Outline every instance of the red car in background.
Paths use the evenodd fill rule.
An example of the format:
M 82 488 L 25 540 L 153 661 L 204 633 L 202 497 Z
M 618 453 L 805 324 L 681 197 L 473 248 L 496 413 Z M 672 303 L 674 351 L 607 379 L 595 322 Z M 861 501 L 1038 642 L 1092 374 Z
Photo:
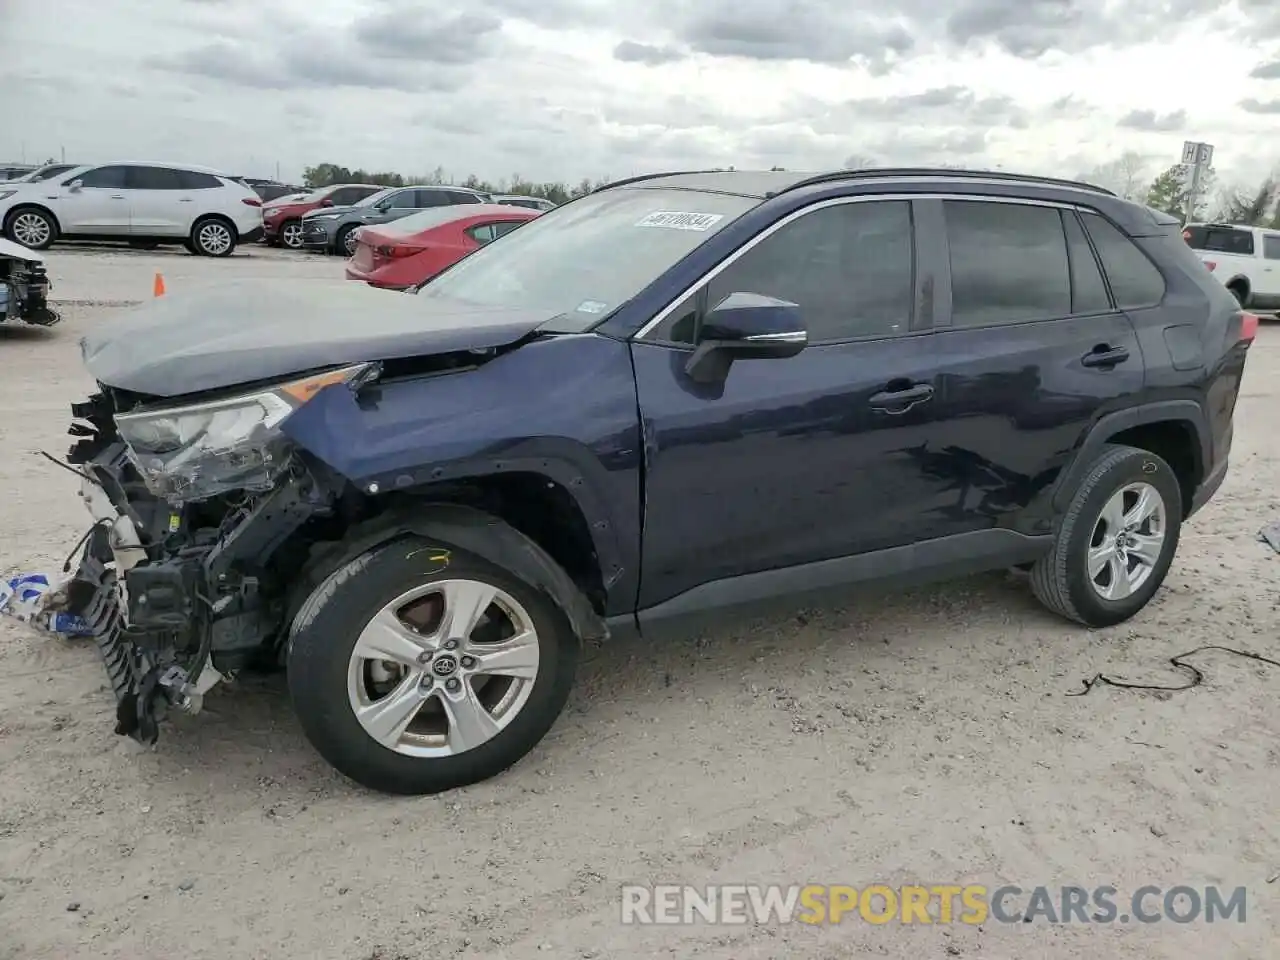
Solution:
M 426 281 L 473 251 L 541 215 L 541 211 L 499 204 L 459 204 L 429 209 L 383 225 L 362 227 L 358 232 L 354 252 L 346 265 L 346 278 L 386 289 L 403 290 Z
M 285 197 L 263 204 L 264 241 L 270 246 L 282 245 L 291 249 L 301 248 L 301 219 L 304 214 L 320 207 L 349 206 L 386 188 L 367 184 L 337 184 L 318 188 L 300 198 Z

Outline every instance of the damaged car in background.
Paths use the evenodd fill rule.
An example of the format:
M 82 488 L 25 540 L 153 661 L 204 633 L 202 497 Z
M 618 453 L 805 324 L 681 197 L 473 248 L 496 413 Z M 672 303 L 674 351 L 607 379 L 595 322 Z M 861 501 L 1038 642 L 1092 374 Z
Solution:
M 49 306 L 48 295 L 51 287 L 42 255 L 32 250 L 6 239 L 0 239 L 0 322 L 20 322 L 47 327 L 59 321 L 59 314 Z
M 57 593 L 97 644 L 117 697 L 117 732 L 154 743 L 166 711 L 196 712 L 212 686 L 254 666 L 283 666 L 299 725 L 319 753 L 346 776 L 377 790 L 418 795 L 470 784 L 503 771 L 539 744 L 567 702 L 581 646 L 613 636 L 684 636 L 734 615 L 837 598 L 857 583 L 912 583 L 1022 565 L 1035 595 L 1057 615 L 1094 628 L 1120 623 L 1144 609 L 1170 569 L 1181 524 L 1211 498 L 1226 474 L 1239 381 L 1257 326 L 1180 241 L 1178 222 L 1091 186 L 984 171 L 858 171 L 816 175 L 722 171 L 632 178 L 568 202 L 485 245 L 404 294 L 358 284 L 274 281 L 156 299 L 80 341 L 96 393 L 73 407 L 71 467 L 92 518 L 74 575 Z M 1002 258 L 1031 250 L 1052 303 L 1019 300 L 1023 274 L 989 254 L 990 236 L 1002 236 Z

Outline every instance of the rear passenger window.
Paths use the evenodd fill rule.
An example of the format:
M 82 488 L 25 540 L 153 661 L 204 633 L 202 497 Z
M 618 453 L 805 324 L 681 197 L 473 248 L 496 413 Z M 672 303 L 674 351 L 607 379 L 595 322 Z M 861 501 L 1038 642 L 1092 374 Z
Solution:
M 895 336 L 909 331 L 913 304 L 914 249 L 910 205 L 908 201 L 877 201 L 837 204 L 805 214 L 759 242 L 709 282 L 706 304 L 709 310 L 735 292 L 749 292 L 797 303 L 812 342 Z M 690 339 L 688 323 L 676 322 L 677 334 L 684 340 Z
M 150 190 L 177 190 L 182 188 L 181 172 L 170 168 L 142 166 L 127 167 L 126 185 L 131 189 Z
M 1161 302 L 1165 292 L 1165 282 L 1160 272 L 1133 241 L 1100 215 L 1089 212 L 1083 217 L 1087 230 L 1097 250 L 1111 288 L 1117 307 L 1124 309 L 1152 306 Z
M 966 327 L 1024 322 L 1068 316 L 1072 311 L 1070 274 L 1065 236 L 1059 210 L 1052 207 L 976 201 L 944 201 L 952 276 L 953 326 Z
M 1087 314 L 1105 312 L 1111 309 L 1110 300 L 1095 256 L 1075 213 L 1062 210 L 1063 223 L 1065 228 L 1070 266 L 1072 312 L 1076 314 Z
M 1280 260 L 1280 235 L 1264 235 L 1264 259 Z
M 1236 229 L 1229 226 L 1193 226 L 1184 230 L 1183 237 L 1191 248 L 1207 252 L 1215 252 L 1251 256 L 1255 253 L 1254 237 L 1251 230 Z

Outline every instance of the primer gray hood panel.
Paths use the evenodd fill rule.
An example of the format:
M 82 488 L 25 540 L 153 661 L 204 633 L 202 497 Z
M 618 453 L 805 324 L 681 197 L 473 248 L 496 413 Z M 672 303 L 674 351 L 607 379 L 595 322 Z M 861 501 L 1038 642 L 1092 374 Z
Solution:
M 273 280 L 243 282 L 157 298 L 98 328 L 80 339 L 84 365 L 96 381 L 116 388 L 165 398 L 274 379 L 332 365 L 498 347 L 513 343 L 553 317 L 551 312 L 490 308 L 377 289 L 352 281 Z

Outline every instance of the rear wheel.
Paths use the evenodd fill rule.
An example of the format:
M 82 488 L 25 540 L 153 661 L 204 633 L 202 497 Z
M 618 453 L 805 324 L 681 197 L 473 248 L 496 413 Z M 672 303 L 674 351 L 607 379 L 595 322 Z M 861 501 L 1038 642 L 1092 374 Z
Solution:
M 1228 289 L 1235 298 L 1240 306 L 1243 307 L 1246 305 L 1248 298 L 1248 291 L 1244 284 L 1236 282 L 1229 285 Z
M 1126 446 L 1108 445 L 1094 462 L 1063 517 L 1051 552 L 1033 566 L 1030 583 L 1038 599 L 1058 615 L 1096 628 L 1124 622 L 1145 607 L 1164 580 L 1176 552 L 1183 513 L 1181 490 L 1176 474 L 1162 458 L 1148 451 Z
M 526 755 L 549 730 L 569 697 L 579 645 L 565 617 L 542 590 L 481 559 L 417 539 L 403 539 L 371 551 L 346 565 L 318 588 L 300 612 L 288 655 L 288 682 L 297 715 L 309 742 L 339 771 L 368 788 L 398 794 L 428 794 L 471 784 L 498 774 Z
M 197 221 L 193 226 L 190 238 L 191 247 L 198 255 L 221 258 L 229 256 L 234 251 L 237 240 L 235 228 L 228 222 L 218 217 L 206 217 Z

